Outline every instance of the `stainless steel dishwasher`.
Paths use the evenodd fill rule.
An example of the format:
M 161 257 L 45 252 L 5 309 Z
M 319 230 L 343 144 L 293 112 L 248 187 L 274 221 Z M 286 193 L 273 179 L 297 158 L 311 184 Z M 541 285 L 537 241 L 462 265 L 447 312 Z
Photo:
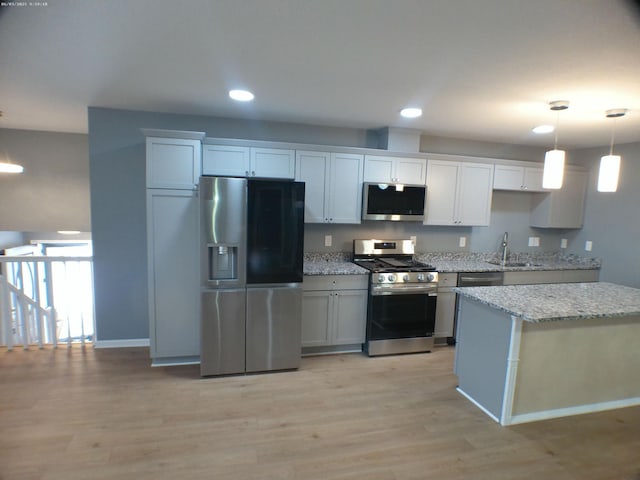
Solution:
M 487 286 L 499 286 L 503 284 L 503 272 L 492 271 L 490 272 L 465 272 L 459 273 L 457 286 L 460 287 Z
M 463 287 L 495 286 L 499 286 L 503 284 L 503 272 L 492 271 L 490 272 L 460 272 L 458 275 L 457 287 Z M 453 330 L 454 336 L 452 339 L 448 339 L 446 343 L 455 344 L 457 331 L 457 294 L 456 296 L 456 316 L 454 320 L 454 326 Z

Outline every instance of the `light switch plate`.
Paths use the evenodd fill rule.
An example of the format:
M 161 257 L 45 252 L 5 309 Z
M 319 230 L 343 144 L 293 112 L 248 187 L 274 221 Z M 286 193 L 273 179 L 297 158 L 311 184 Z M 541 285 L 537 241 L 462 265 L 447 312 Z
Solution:
M 325 239 L 324 243 L 325 247 L 329 247 L 332 246 L 332 235 L 325 235 Z
M 466 237 L 462 236 L 460 237 L 459 238 L 459 247 L 465 247 L 466 245 Z
M 538 237 L 529 237 L 528 242 L 528 246 L 533 247 L 538 247 L 540 244 L 540 238 Z
M 566 238 L 562 238 L 564 239 L 561 239 L 560 248 L 566 249 L 568 245 L 568 240 Z
M 585 251 L 592 251 L 592 247 L 593 245 L 592 241 L 587 240 L 585 243 Z
M 417 237 L 415 235 L 411 235 L 413 236 L 410 236 L 410 240 L 414 246 L 415 246 L 417 242 Z

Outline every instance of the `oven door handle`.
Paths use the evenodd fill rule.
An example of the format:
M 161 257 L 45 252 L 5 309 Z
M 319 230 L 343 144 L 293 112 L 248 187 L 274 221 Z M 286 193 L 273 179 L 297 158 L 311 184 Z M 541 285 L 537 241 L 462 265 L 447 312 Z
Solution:
M 435 288 L 431 289 L 425 289 L 424 287 L 404 286 L 395 286 L 391 288 L 382 286 L 372 286 L 371 291 L 371 296 L 391 295 L 414 294 L 421 294 L 431 296 L 437 296 L 437 291 Z

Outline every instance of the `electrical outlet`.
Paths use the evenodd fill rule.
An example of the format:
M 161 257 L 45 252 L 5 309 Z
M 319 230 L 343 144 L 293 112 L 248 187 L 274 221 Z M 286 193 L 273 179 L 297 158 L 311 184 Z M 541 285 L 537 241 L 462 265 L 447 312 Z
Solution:
M 410 236 L 410 240 L 414 246 L 416 245 L 417 241 L 417 237 L 413 235 L 414 236 Z
M 592 251 L 593 244 L 591 240 L 590 242 L 589 240 L 585 242 L 585 251 Z
M 465 247 L 466 245 L 466 237 L 462 236 L 460 237 L 459 238 L 459 247 Z
M 329 247 L 332 246 L 332 235 L 325 235 L 325 239 L 324 243 L 325 247 Z
M 568 245 L 568 240 L 566 238 L 562 238 L 564 239 L 561 239 L 560 248 L 565 249 L 566 249 Z

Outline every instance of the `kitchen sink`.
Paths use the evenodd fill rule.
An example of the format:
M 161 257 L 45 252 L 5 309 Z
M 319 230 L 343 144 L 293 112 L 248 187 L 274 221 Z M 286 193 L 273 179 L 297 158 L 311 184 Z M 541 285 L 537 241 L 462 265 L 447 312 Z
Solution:
M 488 263 L 505 267 L 531 267 L 542 266 L 542 264 L 538 263 L 526 262 L 522 262 L 508 261 L 504 263 L 499 261 L 490 261 L 486 262 Z

